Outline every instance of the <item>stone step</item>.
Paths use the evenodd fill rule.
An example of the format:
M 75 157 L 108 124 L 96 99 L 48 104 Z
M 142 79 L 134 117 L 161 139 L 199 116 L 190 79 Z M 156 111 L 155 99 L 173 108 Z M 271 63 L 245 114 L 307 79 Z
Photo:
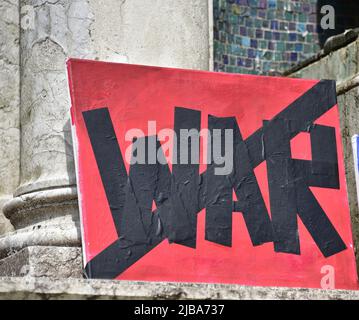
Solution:
M 130 281 L 108 280 L 66 279 L 57 280 L 46 278 L 20 277 L 6 277 L 0 279 L 0 299 L 128 299 L 132 300 L 141 299 L 222 299 L 245 300 L 271 300 L 275 299 L 284 300 L 359 300 L 359 291 L 335 290 L 328 290 L 293 288 L 257 287 L 253 287 L 237 285 L 203 284 L 157 282 L 140 282 Z

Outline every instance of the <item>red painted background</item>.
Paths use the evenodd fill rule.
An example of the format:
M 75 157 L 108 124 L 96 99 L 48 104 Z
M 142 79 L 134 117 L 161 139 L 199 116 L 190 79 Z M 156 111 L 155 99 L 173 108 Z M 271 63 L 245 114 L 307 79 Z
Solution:
M 132 128 L 138 128 L 147 133 L 147 121 L 156 120 L 158 129 L 173 128 L 175 105 L 202 111 L 201 127 L 206 129 L 208 113 L 220 117 L 235 116 L 244 139 L 261 127 L 263 119 L 268 121 L 318 82 L 313 80 L 292 79 L 205 72 L 109 63 L 71 59 L 68 63 L 72 103 L 73 123 L 76 128 L 78 181 L 82 222 L 85 263 L 98 254 L 118 238 L 82 115 L 83 111 L 106 107 L 109 109 L 123 157 L 129 142 L 125 142 L 125 132 Z M 321 267 L 329 265 L 335 268 L 335 288 L 358 288 L 344 169 L 342 144 L 340 134 L 338 109 L 336 105 L 315 123 L 335 127 L 339 160 L 340 190 L 310 187 L 313 193 L 347 246 L 347 250 L 325 259 L 298 217 L 301 255 L 275 253 L 272 242 L 253 248 L 241 213 L 233 214 L 233 244 L 231 248 L 209 242 L 204 239 L 205 209 L 198 214 L 197 248 L 193 249 L 164 241 L 123 273 L 117 279 L 136 280 L 199 282 L 236 283 L 246 285 L 274 286 L 319 287 L 322 278 Z M 310 141 L 307 134 L 302 133 L 291 141 L 293 158 L 311 159 Z M 265 161 L 254 170 L 269 212 L 269 197 Z M 205 165 L 201 165 L 200 172 L 206 170 Z

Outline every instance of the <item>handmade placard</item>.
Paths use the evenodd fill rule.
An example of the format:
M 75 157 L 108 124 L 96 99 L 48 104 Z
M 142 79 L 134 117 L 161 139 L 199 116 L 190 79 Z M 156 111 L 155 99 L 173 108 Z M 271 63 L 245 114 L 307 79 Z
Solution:
M 342 152 L 335 82 L 217 73 L 70 59 L 67 63 L 72 104 L 71 111 L 75 152 L 85 271 L 88 278 L 189 282 L 234 283 L 246 285 L 357 289 L 357 278 Z
M 358 134 L 354 134 L 356 135 L 352 136 L 352 144 L 353 154 L 354 166 L 354 170 L 356 182 L 356 188 L 357 192 L 358 202 L 359 204 L 359 147 L 358 149 L 359 141 L 359 136 Z

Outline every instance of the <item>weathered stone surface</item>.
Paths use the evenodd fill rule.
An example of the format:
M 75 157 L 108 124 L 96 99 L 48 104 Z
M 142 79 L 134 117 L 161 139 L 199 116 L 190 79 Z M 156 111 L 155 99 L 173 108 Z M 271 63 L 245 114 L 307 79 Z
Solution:
M 20 152 L 19 143 L 20 139 L 19 126 L 19 31 L 19 8 L 17 0 L 0 1 L 0 235 L 13 230 L 12 226 L 2 213 L 2 209 L 5 202 L 10 199 L 19 182 L 19 162 Z
M 75 1 L 61 0 L 46 1 L 42 0 L 21 0 L 21 117 L 22 136 L 21 143 L 21 184 L 16 193 L 18 195 L 44 189 L 72 185 L 76 184 L 69 119 L 69 109 L 70 105 L 66 69 L 66 58 L 72 57 L 186 68 L 209 69 L 208 0 L 185 0 L 173 2 L 145 0 L 139 5 L 132 1 L 120 1 L 108 0 L 104 1 L 84 0 Z
M 160 66 L 207 70 L 212 66 L 211 51 L 212 18 L 213 12 L 208 0 L 182 0 L 172 1 L 162 0 L 158 1 L 148 0 L 142 0 L 140 5 L 134 1 L 124 0 L 116 1 L 97 0 L 89 2 L 91 11 L 93 15 L 93 22 L 90 27 L 94 47 L 99 59 L 101 60 Z
M 327 39 L 324 45 L 324 52 L 322 53 L 326 54 L 330 53 L 338 49 L 347 45 L 351 42 L 355 41 L 358 37 L 358 31 L 354 29 L 348 29 L 350 30 L 346 30 L 344 33 L 337 35 L 333 36 Z
M 45 246 L 49 245 L 56 246 L 80 246 L 80 224 L 77 210 L 78 206 L 76 187 L 69 187 L 67 188 L 51 189 L 25 194 L 15 198 L 4 206 L 4 211 L 11 220 L 16 229 L 14 233 L 9 233 L 0 238 L 0 259 L 7 255 L 9 251 L 18 250 L 27 246 L 34 246 L 38 245 Z
M 0 276 L 19 277 L 28 276 L 42 278 L 42 277 L 53 278 L 82 278 L 82 256 L 80 248 L 72 247 L 28 247 L 17 252 L 4 259 L 0 260 Z
M 357 258 L 357 262 L 359 262 L 359 213 L 357 197 L 353 154 L 352 150 L 351 137 L 355 134 L 359 134 L 359 86 L 358 86 L 338 96 L 338 105 L 340 112 L 340 119 L 342 138 L 344 150 L 344 160 L 345 164 L 346 178 L 349 202 L 352 222 L 352 226 L 355 250 Z M 359 263 L 357 263 L 357 264 L 359 268 Z
M 352 78 L 355 74 L 359 73 L 359 39 L 354 42 L 350 43 L 349 45 L 332 52 L 329 54 L 318 60 L 313 62 L 299 70 L 289 75 L 293 77 L 312 79 L 332 79 L 336 80 L 338 85 L 340 85 L 344 82 Z
M 123 281 L 89 280 L 81 279 L 67 279 L 57 280 L 44 278 L 40 278 L 22 277 L 24 278 L 0 278 L 0 299 L 127 299 L 131 300 L 142 299 L 234 299 L 251 300 L 255 299 L 262 300 L 271 299 L 302 300 L 307 299 L 314 300 L 318 299 L 323 300 L 359 300 L 359 291 L 331 290 L 303 289 L 296 288 L 250 287 L 235 285 L 203 284 L 175 283 L 166 283 Z

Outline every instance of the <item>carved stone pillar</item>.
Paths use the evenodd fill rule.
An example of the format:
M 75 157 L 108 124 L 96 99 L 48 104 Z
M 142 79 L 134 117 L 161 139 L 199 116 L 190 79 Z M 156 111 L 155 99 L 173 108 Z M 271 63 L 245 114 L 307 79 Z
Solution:
M 0 276 L 3 268 L 9 274 L 9 265 L 17 264 L 10 275 L 25 275 L 40 276 L 44 274 L 56 276 L 79 276 L 81 271 L 80 252 L 80 234 L 74 166 L 69 114 L 70 105 L 66 69 L 66 58 L 71 57 L 101 60 L 200 69 L 209 69 L 211 62 L 209 8 L 207 0 L 156 1 L 142 0 L 140 6 L 137 1 L 99 0 L 20 0 L 20 20 L 21 24 L 20 49 L 20 76 L 21 161 L 20 184 L 14 194 L 14 198 L 5 204 L 4 211 L 17 231 L 0 239 L 0 259 L 6 256 L 13 251 L 20 251 L 0 262 Z M 45 252 L 51 261 L 47 263 L 55 268 L 37 273 L 36 263 L 44 263 L 43 258 L 36 259 L 41 252 Z M 75 266 L 67 261 L 75 261 L 79 272 L 68 272 L 66 265 L 73 270 Z M 50 250 L 33 249 L 40 246 Z M 59 265 L 62 271 L 56 270 L 57 260 Z M 26 268 L 19 268 L 18 264 L 23 264 Z
M 12 231 L 13 228 L 8 220 L 2 214 L 4 203 L 10 199 L 19 182 L 19 157 L 20 149 L 19 144 L 20 140 L 19 125 L 19 26 L 19 8 L 17 0 L 0 1 L 0 235 Z

